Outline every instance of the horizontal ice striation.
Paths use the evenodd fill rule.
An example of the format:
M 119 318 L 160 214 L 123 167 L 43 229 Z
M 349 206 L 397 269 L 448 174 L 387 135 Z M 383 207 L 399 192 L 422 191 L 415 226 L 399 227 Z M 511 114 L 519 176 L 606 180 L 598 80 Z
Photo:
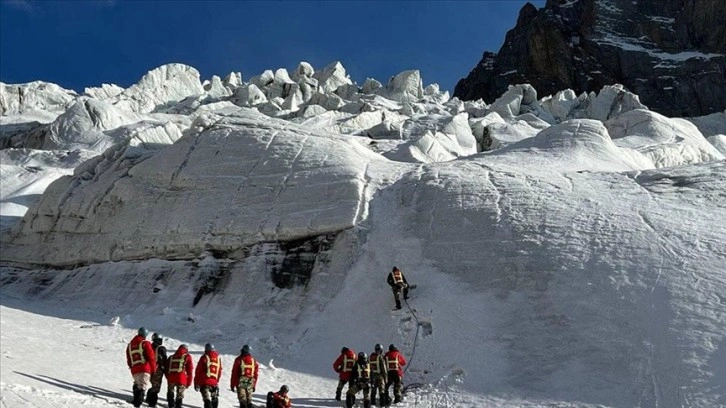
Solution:
M 156 257 L 168 258 L 197 256 L 204 250 L 229 251 L 263 241 L 287 241 L 337 232 L 352 227 L 365 203 L 366 167 L 371 160 L 386 161 L 365 147 L 357 138 L 317 134 L 281 121 L 265 117 L 253 111 L 243 111 L 238 114 L 225 117 L 209 115 L 193 123 L 194 130 L 167 148 L 145 155 L 128 154 L 128 148 L 109 149 L 102 157 L 79 168 L 74 176 L 66 176 L 53 183 L 15 231 L 13 245 L 4 246 L 3 260 L 55 265 L 64 265 Z
M 686 399 L 699 407 L 714 403 L 713 387 L 718 387 L 721 363 L 709 338 L 723 344 L 723 300 L 714 294 L 725 289 L 726 250 L 721 240 L 726 232 L 723 192 L 726 188 L 726 164 L 722 161 L 668 169 L 626 172 L 558 171 L 520 172 L 484 155 L 454 162 L 424 165 L 420 174 L 406 176 L 394 186 L 399 192 L 405 230 L 400 242 L 422 242 L 422 251 L 437 270 L 446 271 L 472 293 L 437 303 L 435 314 L 458 317 L 469 296 L 487 299 L 476 316 L 461 319 L 472 326 L 487 325 L 475 345 L 482 351 L 472 354 L 467 347 L 459 358 L 469 360 L 467 380 L 494 389 L 512 387 L 528 395 L 567 400 L 574 395 L 588 395 L 582 402 L 601 403 L 610 406 L 675 406 Z M 468 328 L 450 327 L 463 339 Z M 426 343 L 416 349 L 418 354 L 430 352 Z M 686 328 L 699 321 L 697 331 Z M 475 369 L 486 363 L 487 370 Z

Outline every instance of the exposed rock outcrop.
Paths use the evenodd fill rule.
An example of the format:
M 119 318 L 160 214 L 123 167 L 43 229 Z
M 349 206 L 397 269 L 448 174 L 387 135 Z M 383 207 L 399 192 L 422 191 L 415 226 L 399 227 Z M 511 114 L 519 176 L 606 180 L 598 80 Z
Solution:
M 482 99 L 491 102 L 504 92 L 510 84 L 531 83 L 542 96 L 554 94 L 563 89 L 572 89 L 579 93 L 597 91 L 604 86 L 619 83 L 640 96 L 641 101 L 651 109 L 668 116 L 696 116 L 722 111 L 726 108 L 726 27 L 716 20 L 726 12 L 726 2 L 719 0 L 675 0 L 667 2 L 656 0 L 548 0 L 545 7 L 539 10 L 529 2 L 522 8 L 516 26 L 509 31 L 499 54 L 485 52 L 481 61 L 455 88 L 454 96 L 465 100 Z

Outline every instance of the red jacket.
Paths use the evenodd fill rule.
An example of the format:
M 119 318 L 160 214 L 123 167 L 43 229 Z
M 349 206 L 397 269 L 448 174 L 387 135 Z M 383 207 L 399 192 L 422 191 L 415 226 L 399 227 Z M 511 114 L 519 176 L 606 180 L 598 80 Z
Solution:
M 148 341 L 140 335 L 136 335 L 130 342 L 126 350 L 127 365 L 131 370 L 132 375 L 140 373 L 153 373 L 157 370 L 156 361 L 156 357 L 151 342 Z
M 218 382 L 222 375 L 222 361 L 216 350 L 213 350 L 202 355 L 199 360 L 194 377 L 194 384 L 200 386 L 218 386 Z
M 387 367 L 387 372 L 398 372 L 399 377 L 403 378 L 403 369 L 402 367 L 406 365 L 406 361 L 402 354 L 397 350 L 396 350 L 386 352 L 384 359 Z
M 274 393 L 273 394 L 273 408 L 291 408 L 291 402 L 290 398 L 286 395 L 281 394 L 278 392 Z
M 253 379 L 253 388 L 256 388 L 256 382 L 257 384 L 259 366 L 256 360 L 249 354 L 241 355 L 236 358 L 233 364 L 232 372 L 230 382 L 230 387 L 235 387 L 239 386 L 241 377 L 244 377 Z
M 350 374 L 356 361 L 357 356 L 354 350 L 348 348 L 348 351 L 340 354 L 333 364 L 334 371 L 339 373 L 339 379 L 341 380 L 348 381 L 350 377 Z
M 167 364 L 168 368 L 167 376 L 167 380 L 170 385 L 183 385 L 186 387 L 190 387 L 192 383 L 193 373 L 193 361 L 186 347 L 180 346 L 177 350 L 169 359 Z

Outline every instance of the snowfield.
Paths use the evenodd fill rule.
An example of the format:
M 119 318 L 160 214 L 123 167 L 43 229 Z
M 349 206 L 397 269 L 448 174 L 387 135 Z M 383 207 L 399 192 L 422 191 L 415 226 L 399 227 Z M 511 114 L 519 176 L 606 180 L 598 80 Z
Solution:
M 396 344 L 409 361 L 403 383 L 411 385 L 400 407 L 726 407 L 726 161 L 724 157 L 724 113 L 700 118 L 668 118 L 650 111 L 620 85 L 578 96 L 569 90 L 539 99 L 531 85 L 516 85 L 492 104 L 454 100 L 434 85 L 424 87 L 418 71 L 404 71 L 385 85 L 371 79 L 358 88 L 338 62 L 318 71 L 304 62 L 294 72 L 268 71 L 243 82 L 239 72 L 202 82 L 196 69 L 175 63 L 152 70 L 128 90 L 109 84 L 78 95 L 51 84 L 0 85 L 1 178 L 0 329 L 2 407 L 128 406 L 132 386 L 123 351 L 140 325 L 164 336 L 168 350 L 187 343 L 197 362 L 205 342 L 213 342 L 222 355 L 221 406 L 238 406 L 229 386 L 230 365 L 244 343 L 262 364 L 254 403 L 262 406 L 265 393 L 287 383 L 295 407 L 339 407 L 333 399 L 337 379 L 331 365 L 343 345 L 369 354 L 376 343 Z M 406 308 L 392 313 L 393 299 L 385 277 L 395 264 L 416 287 Z M 200 395 L 188 390 L 184 406 L 202 407 Z M 22 87 L 28 107 L 11 97 Z

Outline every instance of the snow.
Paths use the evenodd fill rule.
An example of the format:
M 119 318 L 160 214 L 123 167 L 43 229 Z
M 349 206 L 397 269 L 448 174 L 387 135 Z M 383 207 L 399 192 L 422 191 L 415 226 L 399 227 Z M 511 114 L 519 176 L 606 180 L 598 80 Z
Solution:
M 671 18 L 659 16 L 647 16 L 648 19 L 652 21 L 660 23 L 666 25 L 673 25 L 675 22 L 675 18 Z
M 41 81 L 37 81 L 29 83 L 18 85 L 7 84 L 0 82 L 0 114 L 5 115 L 20 114 L 30 111 L 40 111 L 61 112 L 65 110 L 67 104 L 73 100 L 77 95 L 75 91 L 63 89 L 58 85 Z
M 424 93 L 421 76 L 419 70 L 410 70 L 408 71 L 404 71 L 391 78 L 386 88 L 384 96 L 392 100 L 400 102 L 406 102 L 419 100 L 423 97 Z
M 627 51 L 631 51 L 642 52 L 660 60 L 660 64 L 656 64 L 655 67 L 661 66 L 666 67 L 675 62 L 681 62 L 693 59 L 709 59 L 723 57 L 723 54 L 713 53 L 704 53 L 696 51 L 685 51 L 677 53 L 670 53 L 646 47 L 637 39 L 622 37 L 609 33 L 598 39 L 599 43 L 612 45 Z
M 319 87 L 323 93 L 328 93 L 335 92 L 340 86 L 350 84 L 352 83 L 348 76 L 344 67 L 339 61 L 337 61 L 325 67 L 322 71 L 318 71 L 313 74 L 313 78 L 318 80 Z
M 44 191 L 51 182 L 64 175 L 70 175 L 76 167 L 96 154 L 95 152 L 85 151 L 68 152 L 64 151 L 47 151 L 20 149 L 2 149 L 0 153 L 0 174 L 2 174 L 2 197 L 0 201 L 0 229 L 8 228 L 17 222 Z
M 138 82 L 111 99 L 112 103 L 121 109 L 139 113 L 147 113 L 163 108 L 172 103 L 180 101 L 189 96 L 203 93 L 204 89 L 200 81 L 200 74 L 195 68 L 181 64 L 167 64 L 150 71 L 145 75 Z
M 0 150 L 2 235 L 0 258 L 0 401 L 3 407 L 129 406 L 131 379 L 123 357 L 125 347 L 140 325 L 162 334 L 169 349 L 187 343 L 196 361 L 206 341 L 216 344 L 225 363 L 220 406 L 236 406 L 236 396 L 228 390 L 230 366 L 241 345 L 249 344 L 262 367 L 254 402 L 261 406 L 265 393 L 287 383 L 295 407 L 332 407 L 336 377 L 330 365 L 343 345 L 369 353 L 376 343 L 397 344 L 409 361 L 404 382 L 413 385 L 400 407 L 713 407 L 725 404 L 726 348 L 726 246 L 726 169 L 723 114 L 687 119 L 667 118 L 650 111 L 620 85 L 578 96 L 569 89 L 539 100 L 531 85 L 514 86 L 493 105 L 450 99 L 435 86 L 423 87 L 419 71 L 404 71 L 383 86 L 372 78 L 359 90 L 338 61 L 319 71 L 302 62 L 293 73 L 269 70 L 242 83 L 241 74 L 200 82 L 196 69 L 176 65 L 159 68 L 125 91 L 106 85 L 67 100 L 63 89 L 2 116 L 3 134 L 21 147 Z M 403 311 L 390 312 L 393 300 L 384 278 L 396 264 L 416 287 Z M 200 395 L 189 390 L 184 406 L 202 407 Z
M 694 124 L 704 136 L 708 137 L 716 135 L 722 135 L 726 134 L 726 112 L 717 112 L 709 115 L 698 117 L 684 118 Z
M 726 155 L 726 135 L 713 135 L 715 136 L 711 136 L 707 139 L 721 154 Z
M 566 1 L 560 4 L 559 5 L 560 8 L 563 8 L 570 7 L 579 2 L 581 0 L 566 0 Z
M 723 160 L 724 156 L 701 134 L 697 127 L 690 122 L 680 118 L 667 118 L 657 113 L 639 109 L 630 111 L 609 120 L 605 124 L 611 136 L 620 147 L 628 147 L 640 152 L 651 160 L 656 167 L 669 167 L 692 163 L 697 163 L 708 161 Z

